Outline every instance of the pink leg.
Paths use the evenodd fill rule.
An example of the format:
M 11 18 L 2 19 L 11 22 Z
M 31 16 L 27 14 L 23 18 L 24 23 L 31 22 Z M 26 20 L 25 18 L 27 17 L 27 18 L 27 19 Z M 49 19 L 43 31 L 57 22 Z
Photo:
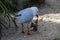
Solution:
M 27 30 L 28 29 L 27 35 L 31 35 L 30 28 L 31 27 L 28 27 L 29 26 L 31 26 L 27 24 Z
M 24 30 L 23 26 L 24 27 L 23 23 L 22 25 L 22 32 L 20 33 L 25 33 Z

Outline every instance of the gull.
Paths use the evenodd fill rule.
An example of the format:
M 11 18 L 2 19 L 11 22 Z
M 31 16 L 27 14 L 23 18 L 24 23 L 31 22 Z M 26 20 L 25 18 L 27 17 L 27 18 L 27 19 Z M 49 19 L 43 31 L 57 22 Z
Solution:
M 24 9 L 20 11 L 17 13 L 16 12 L 15 18 L 16 20 L 15 21 L 20 24 L 22 25 L 22 33 L 24 33 L 24 25 L 22 24 L 26 23 L 27 25 L 27 34 L 30 35 L 31 34 L 30 29 L 30 25 L 33 19 L 33 17 L 38 15 L 37 12 L 38 12 L 38 8 L 36 7 L 31 7 Z

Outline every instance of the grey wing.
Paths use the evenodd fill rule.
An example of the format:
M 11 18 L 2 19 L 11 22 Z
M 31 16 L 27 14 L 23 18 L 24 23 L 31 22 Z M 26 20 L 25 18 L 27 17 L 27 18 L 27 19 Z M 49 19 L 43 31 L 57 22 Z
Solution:
M 29 10 L 25 10 L 22 14 L 21 16 L 17 17 L 18 22 L 20 23 L 24 23 L 32 21 L 33 17 L 33 13 L 32 10 L 28 9 Z
M 28 9 L 24 11 L 20 19 L 22 21 L 24 22 L 22 23 L 26 22 L 24 23 L 32 21 L 33 17 L 33 13 L 31 9 Z
M 31 22 L 33 18 L 33 14 L 31 12 L 30 15 L 26 16 L 25 22 Z
M 33 18 L 33 14 L 31 13 L 27 15 L 26 14 L 23 16 L 17 18 L 18 21 L 16 22 L 21 23 L 26 23 L 31 22 Z

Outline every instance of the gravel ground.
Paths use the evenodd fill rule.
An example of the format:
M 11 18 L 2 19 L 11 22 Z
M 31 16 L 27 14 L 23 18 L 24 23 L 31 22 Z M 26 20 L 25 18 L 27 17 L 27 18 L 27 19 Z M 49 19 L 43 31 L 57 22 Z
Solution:
M 60 10 L 58 8 L 54 8 L 50 6 L 46 5 L 44 6 L 39 8 L 39 16 L 40 14 L 39 18 L 38 27 L 38 31 L 34 32 L 36 31 L 32 31 L 32 35 L 28 35 L 26 34 L 27 32 L 26 29 L 27 31 L 27 27 L 24 27 L 26 32 L 25 34 L 22 34 L 21 31 L 21 27 L 18 23 L 18 27 L 19 26 L 17 31 L 16 32 L 14 27 L 13 27 L 10 29 L 6 31 L 4 30 L 6 32 L 3 32 L 3 35 L 1 40 L 52 40 L 56 37 L 60 37 Z

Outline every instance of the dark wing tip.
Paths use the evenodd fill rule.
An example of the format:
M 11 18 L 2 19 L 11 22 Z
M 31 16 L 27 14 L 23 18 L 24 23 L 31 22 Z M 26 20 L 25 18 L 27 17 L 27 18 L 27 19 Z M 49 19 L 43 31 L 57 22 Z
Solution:
M 14 16 L 18 17 L 22 15 L 21 14 L 17 15 Z

